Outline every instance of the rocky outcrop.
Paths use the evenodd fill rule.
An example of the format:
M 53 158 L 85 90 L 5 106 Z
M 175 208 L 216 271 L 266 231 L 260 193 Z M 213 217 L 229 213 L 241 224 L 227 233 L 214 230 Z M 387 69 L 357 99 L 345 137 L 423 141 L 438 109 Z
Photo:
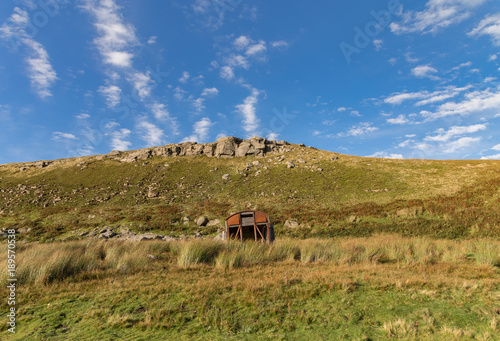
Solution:
M 290 150 L 288 142 L 282 141 L 266 140 L 266 138 L 254 137 L 244 140 L 234 137 L 223 137 L 212 143 L 199 144 L 195 142 L 186 142 L 178 144 L 173 144 L 127 152 L 122 152 L 114 151 L 105 155 L 107 157 L 116 159 L 122 162 L 134 162 L 140 160 L 145 160 L 151 157 L 158 156 L 164 157 L 179 156 L 189 156 L 204 155 L 208 157 L 227 158 L 238 157 L 242 157 L 250 155 L 257 156 L 264 156 L 268 153 L 276 152 L 281 153 L 286 152 Z

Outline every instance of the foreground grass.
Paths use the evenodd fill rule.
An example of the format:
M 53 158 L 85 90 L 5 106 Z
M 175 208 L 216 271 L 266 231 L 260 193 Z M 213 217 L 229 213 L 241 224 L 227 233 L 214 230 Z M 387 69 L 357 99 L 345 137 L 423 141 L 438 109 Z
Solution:
M 205 340 L 278 339 L 344 339 L 363 340 L 388 338 L 434 340 L 496 340 L 499 331 L 500 305 L 499 242 L 483 240 L 461 242 L 390 236 L 378 236 L 370 238 L 323 240 L 279 240 L 273 246 L 251 243 L 219 243 L 208 239 L 173 243 L 151 242 L 133 244 L 122 242 L 77 242 L 18 245 L 18 267 L 20 286 L 18 293 L 18 332 L 8 338 L 18 340 L 73 339 L 126 340 L 201 339 Z M 8 307 L 2 302 L 0 313 L 5 316 Z M 1 334 L 7 335 L 6 327 L 2 323 Z

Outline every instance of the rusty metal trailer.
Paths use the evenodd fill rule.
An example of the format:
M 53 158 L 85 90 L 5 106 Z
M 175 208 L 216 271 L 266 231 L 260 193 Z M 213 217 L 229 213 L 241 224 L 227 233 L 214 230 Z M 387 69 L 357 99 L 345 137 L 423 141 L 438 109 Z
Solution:
M 247 240 L 263 241 L 271 244 L 274 240 L 274 230 L 273 226 L 270 222 L 268 214 L 258 211 L 241 211 L 231 215 L 225 220 L 226 236 L 226 240 L 238 240 L 242 241 Z

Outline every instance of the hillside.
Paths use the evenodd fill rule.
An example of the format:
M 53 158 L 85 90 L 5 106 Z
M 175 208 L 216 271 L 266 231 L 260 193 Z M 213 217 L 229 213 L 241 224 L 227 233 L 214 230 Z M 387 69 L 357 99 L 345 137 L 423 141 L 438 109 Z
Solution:
M 186 143 L 126 152 L 113 151 L 109 154 L 58 160 L 0 165 L 0 226 L 21 229 L 26 240 L 79 239 L 80 235 L 106 226 L 171 236 L 188 235 L 198 232 L 208 236 L 217 234 L 218 226 L 198 227 L 192 220 L 202 215 L 222 221 L 231 212 L 247 209 L 258 209 L 269 213 L 279 236 L 306 237 L 349 236 L 367 236 L 378 233 L 398 233 L 404 235 L 425 235 L 442 238 L 500 237 L 500 160 L 398 160 L 350 156 L 299 145 L 256 138 L 245 140 L 230 137 L 206 144 Z M 300 225 L 285 224 L 285 220 L 294 220 Z M 190 217 L 191 221 L 184 223 L 184 217 Z

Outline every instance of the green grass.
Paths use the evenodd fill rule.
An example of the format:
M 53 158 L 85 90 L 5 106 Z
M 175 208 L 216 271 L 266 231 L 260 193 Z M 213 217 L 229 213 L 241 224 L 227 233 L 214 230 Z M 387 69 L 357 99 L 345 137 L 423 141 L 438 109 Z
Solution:
M 18 274 L 30 273 L 32 277 L 20 275 L 17 296 L 17 333 L 8 337 L 13 340 L 76 340 L 99 339 L 161 340 L 165 339 L 192 340 L 267 340 L 285 339 L 304 340 L 316 339 L 333 340 L 341 339 L 368 340 L 393 338 L 412 340 L 494 340 L 498 334 L 500 273 L 489 257 L 500 247 L 499 241 L 483 240 L 455 241 L 381 235 L 368 238 L 311 239 L 305 240 L 290 239 L 278 240 L 274 245 L 198 240 L 179 242 L 143 242 L 139 243 L 90 241 L 86 243 L 79 241 L 39 244 L 18 244 Z M 5 315 L 8 308 L 6 302 L 0 304 L 0 314 Z M 48 270 L 37 272 L 43 262 L 40 257 L 46 260 Z M 1 324 L 0 333 L 6 334 L 6 324 Z M 68 267 L 67 259 L 72 259 L 72 267 Z

